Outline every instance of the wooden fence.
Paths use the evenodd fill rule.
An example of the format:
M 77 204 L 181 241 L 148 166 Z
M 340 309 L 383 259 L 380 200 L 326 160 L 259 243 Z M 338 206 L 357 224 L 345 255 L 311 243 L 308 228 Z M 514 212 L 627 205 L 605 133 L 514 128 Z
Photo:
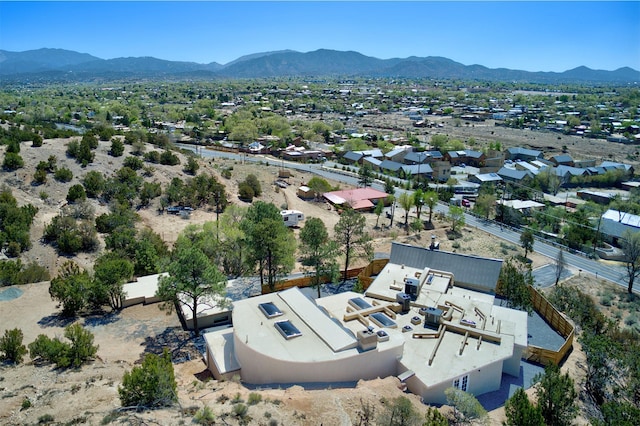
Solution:
M 362 289 L 365 290 L 369 287 L 374 280 L 376 275 L 380 273 L 390 260 L 388 259 L 375 259 L 368 265 L 358 274 L 358 278 L 362 286 Z
M 311 281 L 312 277 L 308 276 L 301 277 L 289 280 L 276 283 L 275 287 L 273 291 L 274 292 L 285 290 L 294 287 L 298 287 L 302 288 L 306 287 L 311 286 Z M 358 268 L 347 269 L 347 278 L 349 279 L 354 278 L 359 276 L 360 272 L 367 267 L 356 267 Z M 263 294 L 267 294 L 272 292 L 268 285 L 263 285 L 261 290 Z M 323 283 L 327 283 L 329 281 L 329 277 L 326 277 L 323 279 Z M 342 280 L 343 272 L 345 271 L 340 271 L 340 277 Z
M 530 286 L 529 289 L 534 308 L 539 315 L 557 332 L 566 339 L 563 345 L 556 351 L 543 348 L 533 345 L 529 345 L 525 354 L 524 358 L 530 361 L 544 365 L 554 364 L 558 365 L 565 357 L 571 349 L 575 333 L 575 328 L 571 322 L 566 319 L 564 315 L 557 310 L 542 294 L 537 291 L 534 287 Z
M 374 276 L 380 273 L 389 260 L 387 259 L 376 259 L 364 267 L 351 268 L 347 270 L 347 278 L 350 279 L 357 277 L 361 284 L 363 290 L 366 290 L 373 281 L 375 279 Z M 306 276 L 301 277 L 277 283 L 273 291 L 275 292 L 288 289 L 294 287 L 298 287 L 302 288 L 310 286 L 312 277 Z M 267 294 L 272 292 L 268 285 L 262 285 L 262 294 Z M 330 280 L 326 276 L 322 283 L 326 283 Z M 340 276 L 342 279 L 343 271 L 340 271 Z

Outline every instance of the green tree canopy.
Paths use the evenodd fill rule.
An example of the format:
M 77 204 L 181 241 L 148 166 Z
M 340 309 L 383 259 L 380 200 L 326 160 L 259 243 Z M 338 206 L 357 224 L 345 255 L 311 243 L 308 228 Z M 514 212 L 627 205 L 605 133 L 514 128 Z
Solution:
M 198 317 L 198 310 L 200 306 L 225 306 L 226 279 L 219 271 L 215 265 L 211 263 L 205 254 L 188 238 L 180 236 L 171 257 L 171 261 L 167 267 L 167 276 L 161 277 L 156 295 L 165 302 L 162 306 L 171 312 L 175 305 L 186 306 L 191 312 L 196 336 L 199 336 Z
M 150 408 L 170 406 L 177 402 L 177 384 L 170 355 L 166 347 L 162 355 L 158 355 L 151 353 L 146 354 L 142 364 L 125 373 L 123 377 L 121 386 L 118 387 L 118 392 L 121 402 L 124 407 L 139 407 Z
M 336 241 L 343 250 L 345 258 L 345 264 L 343 272 L 343 280 L 346 281 L 348 268 L 353 257 L 358 257 L 365 256 L 370 257 L 372 253 L 371 239 L 366 231 L 366 219 L 362 214 L 350 209 L 346 209 L 341 215 L 339 220 L 334 227 L 335 237 Z
M 573 379 L 566 373 L 562 374 L 559 367 L 554 364 L 549 364 L 545 369 L 544 373 L 540 373 L 535 376 L 533 380 L 536 385 L 536 389 L 537 403 L 541 410 L 545 423 L 549 425 L 569 426 L 578 413 L 577 398 L 577 394 Z
M 302 264 L 308 268 L 305 273 L 311 277 L 311 285 L 317 289 L 319 299 L 321 296 L 321 284 L 327 279 L 331 281 L 335 280 L 338 275 L 338 266 L 336 260 L 338 252 L 338 247 L 336 242 L 330 240 L 325 224 L 320 218 L 308 218 L 300 232 L 300 239 L 301 243 L 300 247 Z
M 534 237 L 533 232 L 527 229 L 522 232 L 520 236 L 520 240 L 521 244 L 525 251 L 525 253 L 524 257 L 527 258 L 528 253 L 533 250 L 534 242 Z
M 505 413 L 507 420 L 502 424 L 505 426 L 545 426 L 541 411 L 536 405 L 531 402 L 523 388 L 518 388 L 515 392 L 512 397 L 508 399 L 505 405 Z
M 505 260 L 501 269 L 496 293 L 504 297 L 507 304 L 510 308 L 525 310 L 530 314 L 533 312 L 533 307 L 530 294 L 528 287 L 533 285 L 533 278 L 531 270 L 531 265 L 523 262 L 515 258 L 509 258 Z

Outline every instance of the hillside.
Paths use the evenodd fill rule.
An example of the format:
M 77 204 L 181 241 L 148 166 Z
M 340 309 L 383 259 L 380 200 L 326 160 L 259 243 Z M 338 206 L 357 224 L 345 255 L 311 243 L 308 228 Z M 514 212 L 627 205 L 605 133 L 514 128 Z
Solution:
M 34 80 L 88 81 L 96 78 L 115 79 L 141 77 L 161 79 L 166 78 L 260 78 L 283 77 L 328 77 L 333 76 L 395 78 L 422 78 L 539 83 L 551 84 L 570 83 L 592 84 L 597 83 L 635 83 L 640 80 L 640 72 L 627 67 L 616 70 L 593 70 L 583 66 L 560 73 L 550 72 L 533 72 L 500 68 L 491 69 L 478 64 L 466 65 L 441 57 L 417 57 L 381 59 L 364 55 L 358 52 L 321 49 L 310 52 L 300 52 L 288 50 L 249 54 L 223 65 L 215 63 L 203 64 L 192 62 L 168 61 L 150 57 L 120 58 L 105 60 L 88 55 L 61 49 L 40 49 L 22 52 L 0 51 L 0 75 L 5 82 L 20 82 Z

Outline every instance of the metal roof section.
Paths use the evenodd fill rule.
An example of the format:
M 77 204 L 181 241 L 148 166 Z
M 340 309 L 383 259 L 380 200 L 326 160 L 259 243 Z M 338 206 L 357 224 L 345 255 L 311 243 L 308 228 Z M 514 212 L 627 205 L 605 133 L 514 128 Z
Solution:
M 620 238 L 624 235 L 625 231 L 640 232 L 640 216 L 615 210 L 609 209 L 601 216 L 602 220 L 600 226 L 600 232 L 604 233 L 613 237 Z
M 640 216 L 625 212 L 609 209 L 602 216 L 603 219 L 606 219 L 621 223 L 625 225 L 633 227 L 640 228 Z
M 517 170 L 513 168 L 503 167 L 496 173 L 504 179 L 520 181 L 526 177 L 533 177 L 533 174 L 531 172 L 522 170 Z
M 427 267 L 438 270 L 451 272 L 455 277 L 455 284 L 463 287 L 467 287 L 486 292 L 494 292 L 499 276 L 503 261 L 499 259 L 494 259 L 435 250 L 393 242 L 391 250 L 390 263 L 399 264 L 421 269 Z
M 372 200 L 385 199 L 388 195 L 387 193 L 370 188 L 357 188 L 355 189 L 351 189 L 324 193 L 323 196 L 325 198 L 330 202 L 337 205 L 347 203 L 353 206 L 359 202 L 365 200 L 371 201 Z
M 397 161 L 388 160 L 384 160 L 380 163 L 379 167 L 384 170 L 396 171 L 400 169 L 403 165 L 403 163 L 395 162 Z

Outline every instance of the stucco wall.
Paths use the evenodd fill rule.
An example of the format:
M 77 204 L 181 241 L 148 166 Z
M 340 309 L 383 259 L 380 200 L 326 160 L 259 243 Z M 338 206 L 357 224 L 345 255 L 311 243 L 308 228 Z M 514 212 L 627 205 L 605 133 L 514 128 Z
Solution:
M 314 359 L 307 354 L 308 362 L 296 362 L 289 359 L 284 360 L 271 357 L 264 353 L 257 352 L 234 334 L 235 355 L 241 367 L 243 382 L 253 384 L 335 382 L 356 381 L 362 379 L 371 379 L 396 375 L 397 369 L 397 359 L 402 356 L 402 346 L 395 346 L 382 350 L 378 348 L 365 352 L 359 352 L 354 349 L 336 355 L 335 359 Z M 345 356 L 347 352 L 352 356 Z
M 502 370 L 502 362 L 497 362 L 476 370 L 470 371 L 468 374 L 469 378 L 467 391 L 474 395 L 479 395 L 500 389 Z M 408 390 L 415 394 L 420 395 L 425 403 L 442 404 L 447 404 L 445 393 L 446 389 L 453 386 L 453 379 L 428 387 L 422 380 L 422 378 L 416 375 L 406 381 Z M 429 380 L 426 377 L 425 381 Z
M 507 374 L 511 375 L 515 377 L 520 377 L 520 365 L 521 359 L 526 348 L 516 345 L 514 345 L 513 354 L 511 358 L 505 360 L 503 366 L 503 372 Z

